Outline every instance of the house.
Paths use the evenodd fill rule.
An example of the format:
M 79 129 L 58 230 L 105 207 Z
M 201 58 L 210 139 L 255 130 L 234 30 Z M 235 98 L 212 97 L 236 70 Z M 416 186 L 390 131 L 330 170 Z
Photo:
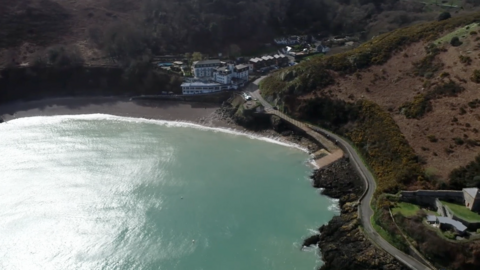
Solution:
M 182 94 L 184 95 L 199 94 L 203 94 L 215 92 L 220 91 L 226 89 L 228 89 L 228 87 L 223 87 L 220 83 L 204 81 L 194 81 L 192 82 L 186 82 L 182 83 L 181 88 L 182 86 Z
M 443 217 L 431 215 L 427 216 L 427 222 L 433 225 L 434 224 L 438 225 L 440 229 L 444 231 L 447 230 L 453 230 L 460 235 L 464 235 L 466 232 L 467 228 L 465 225 L 458 221 L 447 217 Z
M 248 80 L 249 72 L 249 66 L 241 64 L 237 65 L 230 63 L 221 62 L 217 60 L 207 60 L 205 61 L 201 61 L 194 63 L 193 68 L 195 77 L 192 79 L 187 79 L 181 86 L 183 95 L 198 94 L 206 94 L 225 90 L 238 89 L 244 86 Z
M 249 62 L 250 71 L 257 70 L 265 66 L 265 64 L 264 59 L 255 57 L 255 58 L 250 59 Z
M 275 64 L 278 66 L 284 66 L 288 64 L 289 60 L 285 55 L 281 54 L 276 54 L 272 57 L 275 59 Z
M 194 77 L 199 78 L 212 77 L 213 75 L 213 71 L 221 65 L 221 64 L 220 60 L 216 59 L 214 60 L 206 60 L 198 61 L 193 64 L 193 71 Z
M 261 60 L 262 58 L 265 64 L 265 66 L 269 66 L 274 64 L 274 61 L 273 57 L 266 55 L 268 56 L 263 56 L 262 55 Z
M 465 188 L 461 191 L 463 191 L 465 203 L 465 206 L 469 209 L 474 212 L 480 212 L 480 192 L 478 188 Z

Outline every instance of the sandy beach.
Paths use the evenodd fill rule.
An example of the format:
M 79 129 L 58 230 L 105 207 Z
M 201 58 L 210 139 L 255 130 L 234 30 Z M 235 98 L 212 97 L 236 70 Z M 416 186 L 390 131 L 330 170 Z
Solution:
M 11 103 L 6 105 L 0 105 L 0 117 L 5 121 L 19 118 L 37 116 L 69 115 L 90 114 L 107 114 L 128 117 L 134 117 L 174 121 L 183 121 L 197 123 L 210 126 L 234 128 L 238 129 L 236 125 L 231 124 L 217 116 L 215 112 L 219 107 L 219 105 L 202 103 L 188 103 L 169 101 L 131 101 L 126 98 L 106 97 L 104 98 L 66 98 L 48 99 L 36 101 Z

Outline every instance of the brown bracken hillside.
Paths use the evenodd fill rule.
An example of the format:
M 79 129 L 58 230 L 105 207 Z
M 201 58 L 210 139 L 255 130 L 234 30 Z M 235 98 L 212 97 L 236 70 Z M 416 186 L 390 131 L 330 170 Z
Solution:
M 480 34 L 473 29 L 460 36 L 461 45 L 457 47 L 451 46 L 449 42 L 439 45 L 439 51 L 430 65 L 434 68 L 422 76 L 416 73 L 415 64 L 424 60 L 427 55 L 426 46 L 431 42 L 420 42 L 413 44 L 398 52 L 388 61 L 384 65 L 374 66 L 351 75 L 336 78 L 336 83 L 321 91 L 328 96 L 351 102 L 366 99 L 373 101 L 389 112 L 418 156 L 422 157 L 427 174 L 434 174 L 445 180 L 454 168 L 465 165 L 474 159 L 479 152 L 480 104 L 480 85 L 472 79 L 474 72 L 480 68 Z M 410 118 L 406 115 L 405 106 L 408 102 L 413 102 L 422 95 L 427 95 L 437 87 L 448 83 L 461 89 L 458 93 L 436 97 L 425 102 L 425 113 L 420 116 Z M 308 98 L 311 94 L 302 97 Z

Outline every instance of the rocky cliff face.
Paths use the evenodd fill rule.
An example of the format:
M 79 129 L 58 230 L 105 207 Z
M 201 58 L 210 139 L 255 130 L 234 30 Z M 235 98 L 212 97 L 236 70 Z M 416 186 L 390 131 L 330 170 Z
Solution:
M 333 218 L 327 225 L 323 225 L 319 230 L 320 233 L 318 237 L 311 237 L 307 244 L 314 244 L 314 239 L 318 239 L 318 245 L 321 251 L 322 259 L 325 263 L 320 270 L 359 270 L 363 269 L 367 270 L 378 269 L 407 269 L 390 255 L 384 251 L 377 248 L 367 239 L 360 229 L 360 221 L 357 214 L 357 200 L 363 191 L 362 182 L 356 174 L 347 159 L 343 159 L 326 168 L 321 169 L 316 171 L 313 176 L 314 186 L 318 188 L 324 188 L 322 193 L 333 198 L 338 198 L 341 209 L 341 215 Z

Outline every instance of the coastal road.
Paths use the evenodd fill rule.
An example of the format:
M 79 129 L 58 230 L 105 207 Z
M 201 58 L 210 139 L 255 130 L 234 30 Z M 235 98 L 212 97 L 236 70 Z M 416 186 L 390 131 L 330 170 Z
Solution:
M 359 203 L 359 213 L 364 231 L 368 238 L 379 247 L 383 249 L 409 268 L 415 270 L 431 270 L 431 269 L 412 257 L 399 250 L 385 240 L 376 232 L 371 223 L 371 218 L 373 215 L 373 210 L 371 207 L 371 201 L 376 188 L 376 182 L 373 176 L 363 163 L 362 159 L 358 155 L 353 147 L 341 137 L 327 130 L 309 125 L 311 129 L 320 133 L 325 134 L 336 140 L 341 147 L 348 155 L 351 163 L 357 171 L 366 184 L 366 191 Z M 272 109 L 271 104 L 264 100 L 259 91 L 257 90 L 250 93 L 268 110 Z M 263 78 L 261 78 L 253 83 L 256 84 Z
M 353 147 L 347 142 L 336 134 L 321 128 L 309 126 L 314 130 L 327 135 L 336 140 L 341 145 L 343 149 L 348 155 L 351 163 L 355 168 L 359 174 L 368 184 L 366 192 L 360 202 L 359 208 L 360 210 L 360 215 L 364 231 L 367 235 L 375 244 L 389 253 L 401 262 L 411 269 L 420 270 L 432 270 L 412 257 L 404 253 L 393 246 L 384 239 L 376 232 L 371 223 L 371 218 L 373 215 L 373 210 L 370 204 L 376 187 L 376 183 L 374 178 L 370 171 L 365 166 Z

